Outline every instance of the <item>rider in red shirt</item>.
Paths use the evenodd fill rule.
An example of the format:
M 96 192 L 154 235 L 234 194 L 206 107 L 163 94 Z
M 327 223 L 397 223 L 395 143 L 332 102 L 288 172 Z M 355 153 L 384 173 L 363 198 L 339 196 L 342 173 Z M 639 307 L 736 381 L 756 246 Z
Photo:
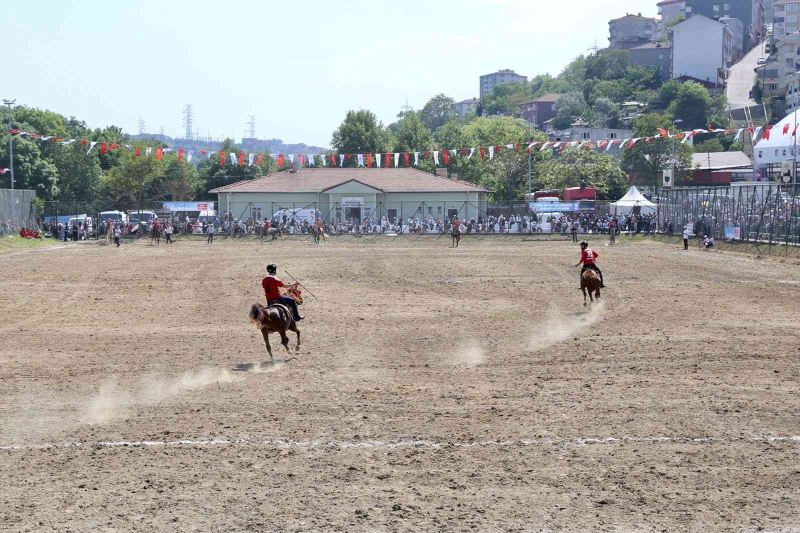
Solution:
M 268 305 L 275 303 L 286 305 L 293 313 L 295 322 L 304 319 L 299 313 L 296 301 L 292 298 L 282 295 L 279 289 L 285 285 L 282 281 L 275 276 L 277 269 L 277 265 L 271 264 L 267 266 L 268 276 L 262 279 L 262 287 L 264 290 Z
M 580 243 L 581 251 L 581 255 L 579 263 L 576 266 L 584 265 L 581 271 L 581 277 L 586 270 L 590 269 L 594 271 L 599 275 L 601 288 L 605 287 L 603 280 L 603 276 L 602 272 L 596 264 L 596 259 L 600 256 L 589 247 L 588 248 L 588 243 L 584 241 Z

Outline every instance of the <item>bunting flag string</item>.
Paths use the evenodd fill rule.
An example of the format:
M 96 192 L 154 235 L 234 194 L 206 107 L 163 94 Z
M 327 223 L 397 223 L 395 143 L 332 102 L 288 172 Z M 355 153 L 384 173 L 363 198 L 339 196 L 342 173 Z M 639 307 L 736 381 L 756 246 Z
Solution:
M 715 128 L 709 123 L 707 128 L 681 132 L 672 132 L 660 127 L 654 136 L 624 139 L 609 139 L 577 141 L 530 141 L 524 144 L 511 144 L 442 150 L 349 154 L 344 153 L 316 154 L 274 154 L 216 151 L 200 149 L 196 151 L 201 156 L 212 157 L 217 153 L 219 160 L 219 166 L 248 167 L 263 165 L 267 154 L 277 165 L 278 169 L 284 169 L 287 165 L 305 167 L 344 167 L 346 162 L 355 160 L 357 167 L 376 168 L 391 168 L 419 166 L 422 160 L 429 160 L 436 166 L 443 164 L 448 166 L 460 157 L 469 160 L 477 153 L 482 161 L 493 160 L 505 150 L 528 153 L 552 151 L 562 153 L 569 148 L 574 148 L 609 152 L 616 147 L 620 152 L 633 149 L 636 145 L 653 143 L 658 139 L 675 139 L 684 144 L 691 144 L 696 136 L 708 134 L 733 136 L 734 142 L 741 141 L 745 128 L 733 129 Z M 97 155 L 104 156 L 123 147 L 132 152 L 134 158 L 153 155 L 157 160 L 163 160 L 165 155 L 175 151 L 175 149 L 145 146 L 143 152 L 141 147 L 104 141 L 92 141 L 85 139 L 66 139 L 52 135 L 44 135 L 9 128 L 9 135 L 68 145 L 77 143 L 87 150 L 87 156 L 99 145 Z M 779 129 L 769 125 L 746 128 L 754 144 L 759 138 L 769 140 L 772 135 L 797 136 L 798 127 L 791 129 L 788 124 Z M 177 161 L 191 163 L 195 151 L 179 148 L 177 152 Z

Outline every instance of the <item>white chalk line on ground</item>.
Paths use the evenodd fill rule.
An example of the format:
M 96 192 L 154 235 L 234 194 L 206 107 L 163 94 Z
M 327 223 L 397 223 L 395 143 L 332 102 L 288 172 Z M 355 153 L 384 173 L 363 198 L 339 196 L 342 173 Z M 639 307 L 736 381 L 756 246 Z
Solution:
M 800 444 L 800 436 L 757 436 L 734 438 L 702 437 L 580 437 L 569 439 L 522 439 L 502 441 L 491 440 L 467 442 L 440 442 L 425 440 L 410 440 L 390 441 L 372 440 L 350 441 L 324 440 L 296 440 L 284 438 L 254 439 L 219 439 L 158 441 L 153 440 L 123 441 L 68 442 L 27 445 L 10 445 L 0 446 L 0 451 L 14 452 L 18 451 L 62 449 L 120 448 L 135 447 L 149 448 L 154 447 L 221 447 L 237 445 L 281 449 L 297 449 L 302 450 L 325 449 L 343 450 L 352 449 L 394 449 L 401 448 L 436 449 L 528 447 L 535 446 L 583 446 L 624 443 L 661 444 L 724 444 L 747 443 L 781 443 Z

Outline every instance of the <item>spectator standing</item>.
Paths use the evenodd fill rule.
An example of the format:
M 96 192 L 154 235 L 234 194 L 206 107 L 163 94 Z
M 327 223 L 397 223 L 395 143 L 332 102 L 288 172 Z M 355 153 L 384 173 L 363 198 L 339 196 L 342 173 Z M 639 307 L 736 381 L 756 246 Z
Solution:
M 614 245 L 616 241 L 617 229 L 618 222 L 616 218 L 613 218 L 609 221 L 608 226 L 610 239 L 609 244 Z
M 213 239 L 215 230 L 213 224 L 209 224 L 207 230 L 207 236 L 208 234 L 207 240 L 207 244 L 213 244 Z
M 115 225 L 113 230 L 114 242 L 117 248 L 120 246 L 121 230 L 121 229 L 119 225 Z
M 169 244 L 173 243 L 172 238 L 171 239 L 174 229 L 171 223 L 167 223 L 165 230 L 166 243 Z
M 684 250 L 688 250 L 689 241 L 690 233 L 689 235 L 688 225 L 685 225 L 683 229 L 682 238 L 683 238 Z
M 575 243 L 579 242 L 578 241 L 577 236 L 578 227 L 577 229 L 577 222 L 573 220 L 571 227 L 572 242 Z

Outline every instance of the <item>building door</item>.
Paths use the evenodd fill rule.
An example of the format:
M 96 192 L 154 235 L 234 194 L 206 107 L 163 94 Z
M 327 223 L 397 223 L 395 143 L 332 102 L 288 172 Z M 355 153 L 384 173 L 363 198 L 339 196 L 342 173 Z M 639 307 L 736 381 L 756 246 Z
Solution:
M 458 215 L 458 210 L 456 209 L 448 209 L 447 211 L 447 215 L 448 221 L 451 221 L 453 218 L 454 217 Z
M 347 221 L 353 219 L 359 221 L 361 220 L 361 216 L 362 210 L 360 207 L 346 207 L 345 210 L 345 217 Z
M 397 209 L 388 209 L 387 212 L 388 220 L 392 223 L 396 223 L 397 221 Z

